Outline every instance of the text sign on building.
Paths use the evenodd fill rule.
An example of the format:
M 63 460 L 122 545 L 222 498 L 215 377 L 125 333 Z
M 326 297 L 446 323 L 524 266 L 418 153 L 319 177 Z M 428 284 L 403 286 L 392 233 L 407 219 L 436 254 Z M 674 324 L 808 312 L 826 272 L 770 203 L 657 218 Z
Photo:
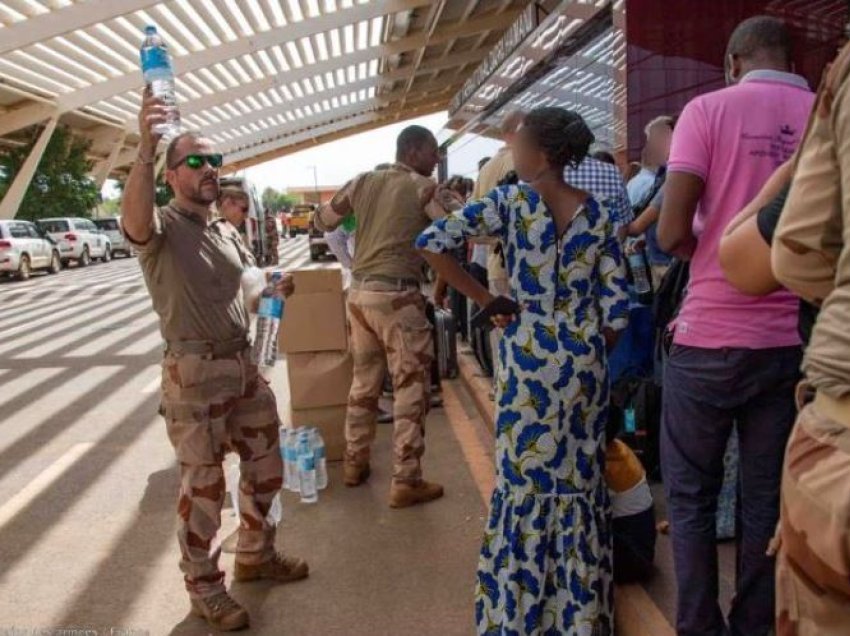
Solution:
M 503 36 L 476 70 L 465 83 L 458 93 L 453 98 L 449 108 L 450 116 L 454 114 L 488 79 L 538 26 L 538 5 L 534 2 L 527 6 L 515 23 L 507 29 Z

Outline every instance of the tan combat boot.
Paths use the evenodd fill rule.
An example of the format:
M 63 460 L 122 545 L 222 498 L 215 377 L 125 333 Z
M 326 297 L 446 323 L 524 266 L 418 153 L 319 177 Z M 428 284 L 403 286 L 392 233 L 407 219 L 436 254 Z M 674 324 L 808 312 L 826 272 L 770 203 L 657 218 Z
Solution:
M 241 606 L 225 591 L 209 597 L 191 599 L 191 613 L 196 616 L 202 617 L 214 628 L 223 631 L 234 631 L 249 627 L 249 616 L 246 610 Z
M 445 494 L 442 485 L 421 480 L 417 484 L 401 483 L 393 482 L 390 493 L 390 508 L 404 508 L 429 502 L 440 498 Z
M 292 582 L 306 578 L 309 574 L 309 568 L 306 562 L 298 558 L 285 556 L 281 553 L 276 553 L 273 557 L 264 563 L 253 565 L 236 562 L 234 573 L 234 581 L 243 582 L 262 580 L 268 580 L 280 583 Z
M 343 465 L 344 479 L 345 486 L 350 487 L 356 487 L 364 483 L 369 479 L 371 472 L 369 464 L 357 464 L 346 460 Z

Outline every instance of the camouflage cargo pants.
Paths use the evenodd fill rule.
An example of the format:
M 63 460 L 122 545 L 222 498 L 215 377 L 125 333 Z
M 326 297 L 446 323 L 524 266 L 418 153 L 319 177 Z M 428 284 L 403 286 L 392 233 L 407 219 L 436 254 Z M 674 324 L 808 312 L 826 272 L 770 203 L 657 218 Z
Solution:
M 163 363 L 163 409 L 168 436 L 175 449 L 180 466 L 181 481 L 178 508 L 179 523 L 178 536 L 182 557 L 180 566 L 190 595 L 197 597 L 209 596 L 224 590 L 224 574 L 218 566 L 219 551 L 211 548 L 220 527 L 225 485 L 222 463 L 226 452 L 233 451 L 240 455 L 239 507 L 241 518 L 237 547 L 236 561 L 248 564 L 262 563 L 273 556 L 275 528 L 265 519 L 272 502 L 282 485 L 282 462 L 279 450 L 279 425 L 275 397 L 250 360 L 250 351 L 225 358 L 212 359 L 208 356 L 167 354 Z
M 424 452 L 424 424 L 429 408 L 430 368 L 433 356 L 432 328 L 426 317 L 424 298 L 418 289 L 399 291 L 374 291 L 360 288 L 349 291 L 348 303 L 351 325 L 351 349 L 354 365 L 354 376 L 349 397 L 346 421 L 347 461 L 361 465 L 369 461 L 371 445 L 375 436 L 375 425 L 384 374 L 388 366 L 394 388 L 394 457 L 393 480 L 397 482 L 416 483 L 421 479 L 420 460 Z
M 777 636 L 837 636 L 850 633 L 850 427 L 826 415 L 819 395 L 817 401 L 801 410 L 787 447 L 781 493 L 781 547 L 777 562 Z

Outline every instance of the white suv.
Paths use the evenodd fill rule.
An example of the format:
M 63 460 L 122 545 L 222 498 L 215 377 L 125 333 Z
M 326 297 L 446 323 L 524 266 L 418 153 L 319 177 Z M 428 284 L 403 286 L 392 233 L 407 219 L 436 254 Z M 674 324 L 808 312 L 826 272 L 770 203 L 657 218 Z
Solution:
M 112 255 L 114 258 L 117 253 L 121 253 L 125 256 L 130 257 L 135 255 L 133 248 L 124 235 L 121 228 L 119 217 L 106 217 L 104 218 L 93 219 L 93 222 L 99 230 L 105 233 L 110 242 Z
M 17 276 L 21 280 L 27 280 L 33 270 L 45 269 L 52 273 L 58 273 L 61 269 L 61 259 L 58 245 L 31 222 L 14 220 L 2 220 L 0 224 L 0 273 L 10 273 Z
M 67 264 L 71 260 L 76 261 L 79 266 L 84 267 L 90 264 L 92 260 L 98 258 L 105 262 L 111 260 L 111 245 L 107 236 L 99 230 L 91 220 L 83 218 L 67 217 L 69 218 L 55 218 L 38 220 L 38 225 L 58 244 L 63 264 Z

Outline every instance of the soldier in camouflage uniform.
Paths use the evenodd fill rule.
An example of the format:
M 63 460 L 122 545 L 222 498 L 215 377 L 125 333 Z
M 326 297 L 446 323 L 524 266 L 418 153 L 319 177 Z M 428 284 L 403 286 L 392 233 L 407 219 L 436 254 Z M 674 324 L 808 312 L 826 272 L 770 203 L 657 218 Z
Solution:
M 806 384 L 799 392 L 801 411 L 787 447 L 781 493 L 780 547 L 777 571 L 777 636 L 838 636 L 850 633 L 850 329 L 850 186 L 850 44 L 844 48 L 824 80 L 800 152 L 793 183 L 773 242 L 773 267 L 778 280 L 805 299 L 821 307 L 805 358 Z M 808 388 L 814 390 L 814 399 L 803 406 Z
M 122 228 L 136 250 L 166 344 L 162 383 L 162 403 L 167 432 L 179 462 L 181 481 L 178 509 L 178 538 L 182 556 L 181 565 L 193 612 L 217 629 L 230 630 L 248 626 L 248 613 L 227 594 L 218 560 L 220 549 L 213 544 L 220 525 L 225 486 L 222 464 L 226 451 L 240 454 L 240 522 L 234 578 L 243 581 L 262 579 L 285 582 L 307 577 L 308 569 L 305 562 L 274 551 L 275 528 L 266 517 L 282 483 L 282 464 L 279 449 L 279 423 L 274 395 L 252 362 L 248 338 L 249 316 L 240 286 L 243 270 L 255 262 L 233 226 L 224 219 L 210 222 L 210 207 L 219 193 L 217 166 L 221 166 L 221 155 L 214 153 L 211 142 L 191 133 L 180 135 L 170 143 L 166 155 L 166 178 L 176 196 L 169 204 L 156 210 L 154 206 L 154 153 L 158 139 L 150 127 L 164 120 L 164 106 L 146 91 L 140 116 L 141 141 L 139 155 L 128 177 L 122 203 Z M 285 276 L 277 291 L 286 295 L 292 292 L 292 277 Z
M 439 160 L 437 141 L 429 130 L 413 125 L 402 131 L 397 142 L 397 162 L 388 169 L 361 174 L 347 184 L 317 214 L 317 227 L 330 232 L 352 211 L 357 222 L 357 248 L 354 255 L 348 305 L 351 322 L 351 347 L 354 363 L 354 378 L 350 392 L 346 421 L 347 448 L 343 465 L 346 486 L 355 487 L 367 480 L 370 473 L 370 448 L 375 436 L 375 425 L 385 369 L 389 368 L 394 388 L 394 463 L 390 505 L 399 508 L 431 501 L 444 495 L 442 486 L 422 480 L 420 460 L 424 452 L 424 425 L 429 406 L 430 372 L 433 350 L 431 326 L 425 314 L 425 300 L 420 290 L 424 263 L 414 248 L 415 237 L 432 222 L 425 209 L 443 210 L 427 205 L 433 195 L 435 184 L 429 177 Z

